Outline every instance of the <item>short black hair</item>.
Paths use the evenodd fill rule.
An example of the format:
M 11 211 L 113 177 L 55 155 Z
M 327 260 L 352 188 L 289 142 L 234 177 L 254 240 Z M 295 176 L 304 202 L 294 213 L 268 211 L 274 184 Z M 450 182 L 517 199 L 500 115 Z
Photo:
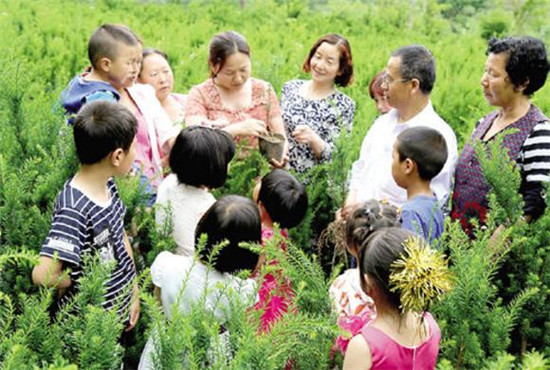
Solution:
M 396 143 L 396 148 L 399 155 L 399 160 L 403 161 L 408 158 L 415 162 L 417 166 L 420 178 L 424 180 L 430 180 L 439 174 L 445 164 L 448 154 L 447 146 L 444 138 L 441 133 L 434 129 L 424 126 L 420 126 L 406 129 L 397 136 Z
M 136 135 L 137 129 L 137 122 L 133 113 L 123 106 L 117 103 L 108 101 L 94 101 L 84 105 L 77 114 L 74 121 L 73 130 L 76 153 L 81 164 L 93 164 L 99 162 L 112 152 L 119 148 L 128 151 Z
M 531 96 L 545 84 L 550 68 L 550 63 L 548 59 L 545 44 L 541 40 L 531 37 L 508 37 L 503 39 L 491 38 L 488 43 L 486 54 L 493 54 L 508 53 L 508 58 L 505 69 L 515 87 L 519 87 L 527 85 L 523 92 L 524 95 Z
M 274 169 L 262 178 L 258 201 L 261 201 L 267 212 L 273 221 L 279 224 L 281 228 L 291 228 L 297 226 L 302 220 L 307 212 L 308 204 L 308 199 L 305 186 L 299 182 L 296 178 L 286 171 L 281 169 Z
M 421 45 L 409 45 L 398 49 L 392 53 L 392 57 L 400 57 L 400 73 L 402 78 L 409 80 L 415 78 L 420 82 L 420 89 L 426 96 L 432 91 L 436 78 L 436 72 L 435 59 L 430 51 L 425 47 Z
M 180 183 L 198 187 L 205 186 L 212 189 L 223 186 L 227 177 L 228 165 L 234 156 L 235 152 L 235 145 L 233 140 L 225 131 L 213 129 L 201 126 L 192 126 L 183 129 L 177 137 L 170 153 L 169 162 L 171 170 L 176 174 Z
M 97 62 L 105 56 L 111 60 L 115 60 L 117 56 L 119 43 L 122 43 L 128 46 L 136 46 L 141 45 L 141 41 L 135 33 L 125 25 L 109 24 L 103 24 L 92 33 L 88 45 L 88 54 L 90 62 L 94 68 L 98 68 Z
M 228 244 L 220 250 L 218 254 L 212 259 L 212 267 L 218 271 L 232 273 L 242 270 L 253 270 L 258 263 L 259 255 L 247 248 L 239 246 L 240 242 L 261 243 L 261 222 L 258 207 L 252 200 L 238 195 L 229 195 L 221 198 L 212 205 L 201 218 L 196 228 L 195 239 L 197 244 L 202 234 L 207 234 L 207 242 L 199 252 L 200 259 L 207 264 L 215 246 L 226 240 Z

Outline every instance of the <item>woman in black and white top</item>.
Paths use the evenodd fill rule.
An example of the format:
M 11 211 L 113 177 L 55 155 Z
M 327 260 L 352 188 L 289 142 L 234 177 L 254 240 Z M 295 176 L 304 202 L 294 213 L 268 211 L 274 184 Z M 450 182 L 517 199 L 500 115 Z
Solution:
M 331 153 L 342 128 L 350 130 L 352 126 L 355 109 L 355 102 L 348 96 L 336 90 L 335 85 L 346 87 L 353 81 L 353 70 L 351 50 L 349 43 L 344 37 L 336 34 L 330 34 L 322 37 L 313 45 L 303 65 L 303 70 L 311 74 L 311 80 L 294 80 L 286 83 L 282 90 L 281 103 L 283 111 L 283 117 L 289 142 L 289 162 L 291 167 L 299 172 L 305 172 L 320 163 L 331 159 Z

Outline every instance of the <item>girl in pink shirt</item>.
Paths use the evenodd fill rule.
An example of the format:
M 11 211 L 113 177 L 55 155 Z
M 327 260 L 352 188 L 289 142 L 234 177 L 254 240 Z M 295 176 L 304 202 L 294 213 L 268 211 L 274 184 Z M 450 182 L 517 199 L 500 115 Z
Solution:
M 414 291 L 430 292 L 441 292 L 448 288 L 450 282 L 444 278 L 436 279 L 435 276 L 441 272 L 441 276 L 448 276 L 445 264 L 434 262 L 442 257 L 407 230 L 392 226 L 373 233 L 366 242 L 360 257 L 360 273 L 363 290 L 374 300 L 377 312 L 376 318 L 362 329 L 349 343 L 344 362 L 344 370 L 355 369 L 382 369 L 403 370 L 415 369 L 420 370 L 435 369 L 441 335 L 439 327 L 433 317 L 423 310 L 432 302 L 427 298 L 421 299 L 422 294 L 415 294 L 412 301 L 403 299 L 403 294 L 408 294 L 407 298 L 411 297 L 413 290 L 409 290 L 410 285 L 414 285 Z M 420 254 L 419 262 L 409 257 L 414 254 Z M 438 298 L 438 294 L 429 295 L 423 294 L 424 297 Z M 400 283 L 403 275 L 408 279 L 406 284 Z

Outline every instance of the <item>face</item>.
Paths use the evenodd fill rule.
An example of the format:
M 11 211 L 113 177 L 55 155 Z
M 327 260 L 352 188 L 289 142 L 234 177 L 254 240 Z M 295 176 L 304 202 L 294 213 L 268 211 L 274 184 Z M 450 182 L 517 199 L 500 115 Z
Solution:
M 384 95 L 375 93 L 374 95 L 374 99 L 377 110 L 382 114 L 385 114 L 391 110 L 391 107 L 388 102 L 386 97 Z
M 159 54 L 153 53 L 143 59 L 139 80 L 142 83 L 149 84 L 155 88 L 157 98 L 162 102 L 172 91 L 174 82 L 173 73 L 167 60 Z
M 224 89 L 229 90 L 237 91 L 241 89 L 249 79 L 251 71 L 251 62 L 249 56 L 243 53 L 237 52 L 227 57 L 222 69 L 218 71 L 219 65 L 211 66 L 212 72 L 216 75 L 215 80 L 218 86 Z
M 335 44 L 334 45 L 324 42 L 320 44 L 310 60 L 310 69 L 313 80 L 317 82 L 327 82 L 334 83 L 334 79 L 339 75 L 339 68 L 340 52 Z
M 141 46 L 129 46 L 121 43 L 118 47 L 117 55 L 114 60 L 108 60 L 107 66 L 106 68 L 108 77 L 112 85 L 119 90 L 125 88 L 132 86 L 136 80 L 141 67 L 142 54 L 142 50 Z
M 404 180 L 406 173 L 406 161 L 400 161 L 399 155 L 397 149 L 398 143 L 397 140 L 393 147 L 392 158 L 392 176 L 397 185 L 404 188 Z
M 119 158 L 120 159 L 119 166 L 120 174 L 122 175 L 127 174 L 130 170 L 135 160 L 136 155 L 135 150 L 137 141 L 137 137 L 135 137 L 130 147 L 127 152 L 122 151 Z
M 488 103 L 493 106 L 505 107 L 515 98 L 522 95 L 521 91 L 517 90 L 511 81 L 505 69 L 508 57 L 507 53 L 503 53 L 495 54 L 491 53 L 488 57 L 485 66 L 485 70 L 481 80 L 481 84 L 483 89 L 483 93 Z
M 382 86 L 389 105 L 399 110 L 409 104 L 410 93 L 412 88 L 411 81 L 403 78 L 400 71 L 401 63 L 401 57 L 391 57 L 386 68 L 386 74 L 383 80 Z

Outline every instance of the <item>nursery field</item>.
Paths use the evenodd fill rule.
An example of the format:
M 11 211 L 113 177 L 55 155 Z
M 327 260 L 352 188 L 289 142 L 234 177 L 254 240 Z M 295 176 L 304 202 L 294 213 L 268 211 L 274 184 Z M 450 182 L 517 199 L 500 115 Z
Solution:
M 385 66 L 392 50 L 407 44 L 424 44 L 437 58 L 437 79 L 431 100 L 437 112 L 453 127 L 461 149 L 478 119 L 492 111 L 481 94 L 480 81 L 484 69 L 486 39 L 491 35 L 529 34 L 550 43 L 550 2 L 543 0 L 436 1 L 364 0 L 290 0 L 116 1 L 0 0 L 0 369 L 106 369 L 135 368 L 150 330 L 155 326 L 164 350 L 154 361 L 162 368 L 282 369 L 290 363 L 294 369 L 319 369 L 341 367 L 342 356 L 330 350 L 339 332 L 328 295 L 329 284 L 348 261 L 330 240 L 321 247 L 315 244 L 318 235 L 331 221 L 344 199 L 349 168 L 358 155 L 362 139 L 378 113 L 368 94 L 369 79 Z M 278 94 L 286 81 L 307 76 L 300 70 L 309 48 L 320 35 L 335 32 L 348 37 L 352 48 L 356 81 L 343 91 L 358 103 L 352 132 L 342 136 L 332 163 L 323 165 L 308 174 L 310 209 L 305 221 L 291 233 L 288 256 L 280 267 L 293 283 L 297 305 L 296 315 L 286 315 L 267 334 L 257 335 L 257 316 L 235 300 L 228 323 L 232 357 L 214 356 L 208 350 L 217 341 L 219 324 L 199 303 L 188 316 L 175 315 L 169 323 L 153 299 L 148 267 L 159 252 L 173 249 L 175 244 L 154 227 L 153 216 L 143 210 L 136 178 L 124 178 L 117 183 L 128 210 L 125 221 L 133 237 L 141 280 L 142 315 L 134 332 L 120 339 L 121 327 L 114 314 L 101 311 L 102 276 L 108 273 L 104 266 L 87 260 L 88 274 L 73 305 L 51 319 L 49 312 L 56 291 L 34 287 L 29 276 L 50 225 L 54 199 L 68 177 L 78 169 L 71 134 L 58 104 L 59 95 L 71 78 L 88 66 L 87 41 L 92 31 L 103 23 L 125 23 L 139 35 L 145 45 L 166 51 L 175 74 L 175 91 L 184 93 L 208 77 L 207 50 L 209 39 L 220 31 L 235 30 L 245 36 L 251 47 L 252 75 L 271 82 Z M 475 241 L 468 238 L 457 224 L 447 223 L 442 243 L 454 275 L 454 288 L 431 309 L 441 327 L 442 337 L 438 369 L 546 369 L 550 364 L 550 210 L 532 225 L 520 222 L 519 174 L 496 147 L 483 168 L 493 188 L 488 226 L 477 231 Z M 232 193 L 250 195 L 254 178 L 265 172 L 269 165 L 257 154 L 232 166 L 228 183 L 216 195 Z M 550 115 L 550 82 L 532 98 L 544 113 Z M 497 225 L 507 226 L 498 240 L 489 240 Z M 278 254 L 275 239 L 267 253 Z

